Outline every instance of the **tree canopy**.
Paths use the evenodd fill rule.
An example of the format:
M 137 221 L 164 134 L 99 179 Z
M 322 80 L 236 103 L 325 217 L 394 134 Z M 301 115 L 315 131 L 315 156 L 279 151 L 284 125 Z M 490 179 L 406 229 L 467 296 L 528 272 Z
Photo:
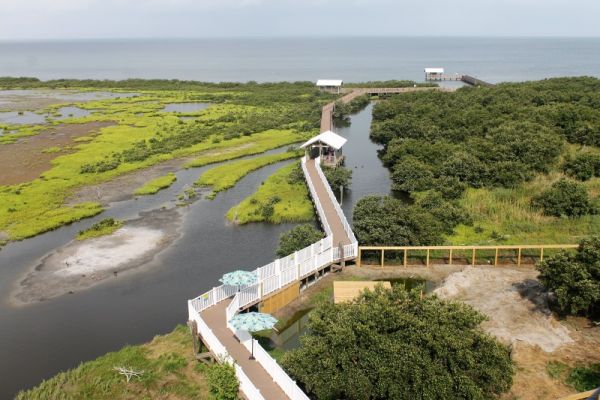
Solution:
M 434 296 L 421 297 L 418 291 L 407 292 L 399 286 L 387 291 L 380 286 L 372 292 L 366 291 L 353 302 L 340 304 L 324 303 L 311 312 L 308 325 L 308 333 L 301 337 L 301 347 L 285 354 L 282 362 L 286 370 L 318 399 L 392 399 L 490 399 L 508 390 L 512 385 L 513 368 L 508 349 L 480 329 L 479 325 L 486 318 L 471 307 L 462 303 L 443 301 Z
M 322 239 L 325 235 L 321 231 L 316 229 L 312 224 L 303 224 L 295 227 L 281 235 L 280 240 L 279 247 L 276 252 L 277 256 L 284 257 L 308 246 Z
M 454 226 L 460 222 L 469 222 L 465 212 L 453 203 L 446 200 L 438 192 L 432 191 L 424 194 L 415 200 L 414 204 L 409 204 L 389 196 L 367 196 L 360 200 L 353 209 L 353 229 L 361 245 L 412 245 L 417 246 L 442 244 L 444 233 L 451 233 Z
M 570 314 L 577 314 L 581 313 L 591 315 L 600 311 L 600 236 L 582 240 L 575 255 L 562 252 L 541 262 L 537 267 L 540 272 L 539 279 L 545 287 L 556 295 L 557 302 L 560 310 Z

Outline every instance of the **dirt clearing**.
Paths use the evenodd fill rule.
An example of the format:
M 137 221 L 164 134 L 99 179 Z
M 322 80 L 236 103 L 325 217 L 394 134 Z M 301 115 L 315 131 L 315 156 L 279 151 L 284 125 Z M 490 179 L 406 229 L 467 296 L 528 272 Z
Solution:
M 49 128 L 41 132 L 37 135 L 24 138 L 12 144 L 0 145 L 0 185 L 12 185 L 31 181 L 37 178 L 45 171 L 51 168 L 51 161 L 58 156 L 68 153 L 69 149 L 64 148 L 72 145 L 75 138 L 92 134 L 104 127 L 114 125 L 114 122 L 91 122 L 82 124 L 64 124 Z M 45 152 L 48 148 L 60 148 L 61 150 Z

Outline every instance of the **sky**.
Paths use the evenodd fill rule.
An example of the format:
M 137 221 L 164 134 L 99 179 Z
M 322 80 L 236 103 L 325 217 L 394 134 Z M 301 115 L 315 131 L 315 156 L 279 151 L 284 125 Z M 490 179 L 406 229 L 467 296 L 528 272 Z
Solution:
M 258 36 L 263 37 L 305 36 L 600 36 L 600 25 L 597 21 L 600 11 L 600 0 L 351 0 L 0 0 L 0 40 L 119 38 L 183 38 Z

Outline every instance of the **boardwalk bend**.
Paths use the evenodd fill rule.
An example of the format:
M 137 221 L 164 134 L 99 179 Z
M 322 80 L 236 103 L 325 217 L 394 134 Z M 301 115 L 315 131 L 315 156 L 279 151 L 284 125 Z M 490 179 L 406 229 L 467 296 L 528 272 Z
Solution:
M 308 151 L 300 163 L 320 220 L 327 237 L 288 256 L 256 269 L 258 283 L 242 288 L 239 292 L 235 287 L 223 286 L 216 287 L 188 302 L 189 322 L 213 355 L 226 362 L 234 363 L 241 390 L 249 400 L 280 400 L 284 399 L 309 400 L 306 395 L 267 352 L 255 340 L 254 347 L 254 360 L 250 360 L 251 335 L 244 331 L 236 331 L 228 322 L 236 314 L 256 305 L 263 311 L 272 312 L 280 308 L 297 296 L 302 282 L 317 278 L 333 266 L 355 258 L 358 250 L 358 243 L 320 167 L 321 162 L 337 164 L 342 159 L 341 146 L 347 141 L 331 131 L 334 102 L 323 107 L 321 127 L 321 134 L 302 145 Z M 341 100 L 347 102 L 367 92 L 362 89 L 346 94 Z
M 228 286 L 218 286 L 188 302 L 189 322 L 193 332 L 197 334 L 213 355 L 220 360 L 234 364 L 241 390 L 249 400 L 280 400 L 284 399 L 309 400 L 306 395 L 267 352 L 254 340 L 254 360 L 249 359 L 252 339 L 249 333 L 235 330 L 228 322 L 236 314 L 254 306 L 265 312 L 276 311 L 298 296 L 302 283 L 317 279 L 334 266 L 356 258 L 358 251 L 358 242 L 320 167 L 320 163 L 337 165 L 342 159 L 341 148 L 347 140 L 332 132 L 332 118 L 335 102 L 322 107 L 321 134 L 302 145 L 307 154 L 302 158 L 301 166 L 321 223 L 326 234 L 325 238 L 297 252 L 254 270 L 258 283 L 239 289 Z M 348 102 L 363 94 L 382 94 L 431 89 L 427 88 L 378 88 L 374 89 L 356 89 L 342 97 L 341 101 Z

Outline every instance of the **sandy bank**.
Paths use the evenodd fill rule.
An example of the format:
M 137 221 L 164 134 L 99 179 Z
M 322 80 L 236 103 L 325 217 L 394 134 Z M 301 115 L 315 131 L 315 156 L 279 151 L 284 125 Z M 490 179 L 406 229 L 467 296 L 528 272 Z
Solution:
M 548 306 L 547 295 L 536 279 L 537 271 L 530 269 L 513 270 L 504 268 L 500 269 L 491 267 L 467 267 L 462 271 L 451 274 L 444 282 L 442 286 L 434 291 L 439 297 L 457 299 L 471 305 L 489 317 L 482 325 L 485 330 L 507 344 L 518 342 L 533 346 L 538 345 L 543 351 L 551 352 L 566 344 L 573 342 L 568 329 L 553 317 Z
M 167 247 L 180 235 L 179 230 L 182 220 L 181 211 L 177 209 L 158 210 L 142 214 L 140 218 L 126 222 L 125 226 L 111 235 L 92 239 L 81 242 L 74 240 L 44 256 L 18 284 L 11 297 L 13 304 L 19 305 L 46 300 L 92 287 L 109 279 L 118 279 L 119 272 L 136 269 L 150 262 L 161 251 Z

